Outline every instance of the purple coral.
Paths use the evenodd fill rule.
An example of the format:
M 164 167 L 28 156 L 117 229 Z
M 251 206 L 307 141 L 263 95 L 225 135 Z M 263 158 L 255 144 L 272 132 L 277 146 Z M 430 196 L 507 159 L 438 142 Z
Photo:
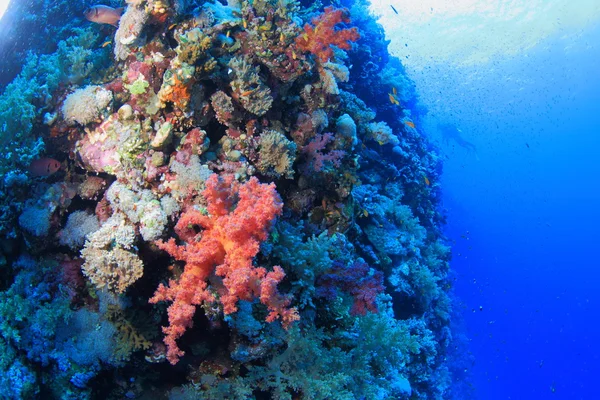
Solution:
M 306 162 L 302 168 L 304 173 L 307 174 L 313 171 L 320 172 L 328 162 L 337 168 L 341 167 L 341 159 L 345 156 L 345 152 L 341 150 L 332 150 L 325 154 L 323 151 L 329 143 L 334 140 L 332 133 L 327 132 L 323 134 L 316 134 L 315 136 L 302 150 L 306 158 Z
M 383 293 L 384 289 L 382 272 L 371 269 L 363 260 L 358 260 L 348 267 L 339 261 L 334 261 L 332 268 L 320 277 L 317 283 L 316 295 L 331 300 L 335 299 L 339 290 L 348 293 L 355 299 L 351 310 L 352 315 L 365 315 L 367 310 L 371 312 L 377 312 L 376 299 L 378 294 Z

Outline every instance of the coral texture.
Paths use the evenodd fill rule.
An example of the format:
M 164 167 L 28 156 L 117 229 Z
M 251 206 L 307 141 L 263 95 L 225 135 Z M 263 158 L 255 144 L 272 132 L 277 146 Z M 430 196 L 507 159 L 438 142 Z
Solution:
M 95 121 L 113 100 L 113 93 L 99 86 L 92 85 L 79 89 L 72 93 L 66 98 L 61 110 L 65 120 L 69 123 L 77 122 L 83 125 Z
M 254 267 L 252 263 L 262 241 L 266 240 L 269 226 L 276 216 L 280 214 L 283 206 L 273 184 L 260 184 L 255 177 L 244 184 L 238 184 L 231 175 L 220 178 L 213 174 L 208 180 L 203 194 L 207 201 L 209 217 L 192 208 L 182 215 L 175 228 L 177 235 L 185 242 L 185 246 L 178 246 L 173 237 L 167 242 L 158 241 L 157 245 L 176 259 L 185 262 L 185 269 L 178 281 L 171 280 L 168 287 L 161 285 L 150 302 L 172 301 L 168 311 L 170 325 L 162 329 L 166 335 L 164 342 L 168 346 L 167 357 L 174 365 L 184 353 L 175 343 L 192 324 L 192 319 L 197 305 L 215 301 L 215 297 L 208 289 L 207 281 L 213 273 L 222 278 L 222 287 L 217 288 L 224 314 L 236 313 L 238 300 L 251 300 L 256 297 L 270 310 L 266 319 L 269 323 L 280 317 L 285 327 L 298 318 L 296 310 L 288 307 L 291 300 L 280 295 L 275 288 L 285 275 L 282 269 L 276 266 L 272 272 L 267 272 L 265 268 Z M 200 234 L 195 231 L 195 225 L 204 229 Z
M 81 253 L 85 261 L 82 267 L 84 274 L 99 288 L 105 288 L 114 293 L 122 293 L 132 284 L 143 275 L 143 263 L 137 255 L 133 246 L 135 239 L 135 232 L 132 226 L 126 225 L 123 214 L 115 214 L 106 221 L 99 230 L 89 236 Z
M 350 42 L 355 42 L 361 37 L 356 28 L 336 30 L 335 26 L 340 23 L 349 23 L 348 9 L 335 9 L 331 6 L 325 8 L 323 13 L 311 21 L 314 27 L 309 24 L 304 24 L 304 34 L 300 35 L 296 40 L 296 44 L 301 50 L 309 52 L 313 54 L 323 63 L 327 62 L 333 55 L 333 50 L 331 44 L 346 50 L 350 49 Z

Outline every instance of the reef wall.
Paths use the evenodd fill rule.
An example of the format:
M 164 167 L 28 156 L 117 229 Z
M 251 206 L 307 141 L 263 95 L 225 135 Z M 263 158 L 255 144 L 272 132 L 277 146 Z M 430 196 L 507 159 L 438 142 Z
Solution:
M 416 104 L 415 89 L 398 60 L 389 56 L 382 29 L 369 13 L 367 1 L 301 2 L 290 0 L 228 1 L 127 0 L 124 10 L 88 8 L 93 4 L 62 2 L 64 23 L 49 20 L 47 7 L 13 9 L 12 15 L 29 13 L 32 19 L 51 21 L 46 28 L 57 43 L 43 46 L 33 32 L 29 53 L 20 72 L 0 94 L 0 144 L 6 149 L 0 166 L 0 398 L 53 398 L 362 399 L 448 399 L 452 379 L 446 359 L 451 344 L 449 250 L 440 229 L 444 219 L 439 210 L 441 161 L 411 118 L 410 106 Z M 116 15 L 121 19 L 114 26 L 106 22 Z

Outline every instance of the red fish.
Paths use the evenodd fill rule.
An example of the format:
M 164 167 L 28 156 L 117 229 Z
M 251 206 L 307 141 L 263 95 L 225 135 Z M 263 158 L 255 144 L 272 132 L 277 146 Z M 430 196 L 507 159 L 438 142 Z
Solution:
M 115 9 L 111 7 L 103 5 L 96 5 L 89 8 L 84 11 L 84 15 L 86 19 L 92 22 L 103 24 L 109 24 L 118 27 L 118 23 L 120 19 L 124 9 L 123 7 Z
M 30 173 L 33 177 L 43 177 L 52 175 L 60 169 L 61 165 L 57 160 L 50 158 L 40 158 L 42 159 L 35 160 L 31 163 L 28 169 Z

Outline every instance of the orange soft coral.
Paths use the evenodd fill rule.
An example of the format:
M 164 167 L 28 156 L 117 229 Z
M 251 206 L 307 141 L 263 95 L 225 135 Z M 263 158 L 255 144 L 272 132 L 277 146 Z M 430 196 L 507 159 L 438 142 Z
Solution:
M 251 300 L 258 297 L 270 312 L 266 319 L 269 323 L 281 317 L 284 328 L 299 318 L 295 308 L 289 308 L 290 299 L 278 293 L 276 286 L 286 275 L 279 266 L 275 266 L 273 271 L 267 272 L 265 268 L 253 266 L 252 262 L 259 250 L 260 243 L 267 239 L 269 227 L 274 218 L 281 213 L 282 204 L 273 184 L 262 184 L 254 177 L 244 184 L 240 184 L 230 175 L 219 178 L 213 174 L 207 181 L 203 194 L 207 201 L 209 217 L 191 208 L 182 215 L 175 228 L 177 235 L 185 242 L 185 246 L 177 246 L 173 237 L 167 242 L 158 241 L 157 245 L 176 259 L 186 263 L 179 281 L 170 280 L 168 288 L 161 284 L 150 302 L 173 301 L 168 310 L 169 326 L 163 328 L 169 361 L 174 365 L 184 353 L 177 345 L 176 341 L 191 326 L 196 307 L 206 301 L 215 301 L 214 297 L 207 289 L 207 280 L 213 273 L 222 278 L 223 286 L 217 289 L 225 314 L 236 312 L 238 300 Z M 200 234 L 196 228 L 203 228 Z
M 358 40 L 360 36 L 356 28 L 335 30 L 335 25 L 342 22 L 346 24 L 350 22 L 348 10 L 344 8 L 340 9 L 335 9 L 331 6 L 324 8 L 324 13 L 312 19 L 313 26 L 305 23 L 304 30 L 305 32 L 296 38 L 296 45 L 303 51 L 307 51 L 313 54 L 323 63 L 328 61 L 333 55 L 333 50 L 331 44 L 346 50 L 350 49 L 350 41 L 354 42 Z

